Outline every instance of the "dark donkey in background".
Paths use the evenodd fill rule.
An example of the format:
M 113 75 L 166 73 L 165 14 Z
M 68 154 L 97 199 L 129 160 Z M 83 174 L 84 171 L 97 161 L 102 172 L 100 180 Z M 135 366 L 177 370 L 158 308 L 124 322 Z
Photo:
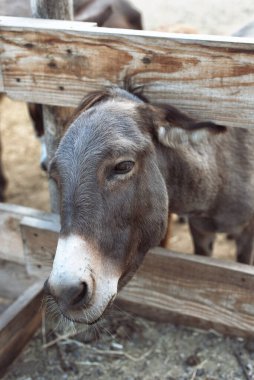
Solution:
M 70 320 L 91 324 L 96 322 L 111 303 L 119 290 L 131 277 L 141 263 L 148 249 L 159 244 L 166 232 L 169 212 L 188 215 L 196 254 L 210 255 L 216 231 L 232 232 L 236 240 L 238 262 L 252 263 L 254 228 L 254 129 L 229 128 L 209 122 L 196 121 L 170 106 L 150 105 L 144 98 L 117 87 L 89 95 L 83 102 L 61 141 L 50 167 L 50 175 L 58 184 L 61 201 L 61 230 L 52 271 L 45 287 L 47 292 L 56 302 L 61 312 Z

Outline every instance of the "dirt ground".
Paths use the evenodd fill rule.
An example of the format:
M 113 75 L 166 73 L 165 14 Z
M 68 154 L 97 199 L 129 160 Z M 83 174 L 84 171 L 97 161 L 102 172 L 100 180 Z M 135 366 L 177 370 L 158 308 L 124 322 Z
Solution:
M 110 380 L 114 379 L 122 380 L 228 380 L 253 379 L 254 347 L 254 342 L 247 342 L 239 338 L 225 338 L 212 331 L 205 332 L 193 329 L 178 327 L 169 324 L 152 322 L 115 309 L 110 314 L 96 329 L 96 333 L 100 332 L 100 336 L 91 341 L 91 333 L 87 332 L 77 337 L 67 337 L 61 338 L 52 332 L 47 334 L 47 343 L 50 339 L 51 346 L 47 346 L 43 332 L 38 332 L 17 360 L 3 379 L 8 380 L 58 380 L 63 379 L 74 380 L 95 379 Z
M 49 328 L 38 332 L 19 358 L 8 371 L 3 380 L 96 379 L 148 380 L 152 379 L 183 380 L 187 379 L 222 380 L 254 379 L 254 342 L 248 342 L 238 338 L 224 338 L 211 331 L 206 332 L 159 323 L 151 322 L 128 314 L 115 308 L 107 318 L 96 329 L 102 333 L 95 340 L 91 338 L 91 332 L 84 333 L 81 341 L 72 336 L 58 339 L 56 343 L 44 349 L 45 341 L 54 340 L 58 333 Z M 37 208 L 43 210 L 49 210 L 49 199 L 47 187 L 47 177 L 39 168 L 40 145 L 34 135 L 25 105 L 5 98 L 0 104 L 0 133 L 3 145 L 3 157 L 4 167 L 9 183 L 6 195 L 8 202 Z M 145 28 L 152 29 L 169 25 L 173 30 L 177 24 L 186 24 L 197 29 L 200 33 L 215 34 L 229 34 L 248 21 L 254 13 L 254 0 L 223 0 L 210 1 L 206 0 L 179 0 L 175 2 L 164 0 L 149 3 L 145 0 L 136 0 L 135 4 L 143 11 Z M 190 253 L 193 251 L 187 225 L 174 224 L 171 249 Z M 220 234 L 216 244 L 214 256 L 234 260 L 234 244 Z

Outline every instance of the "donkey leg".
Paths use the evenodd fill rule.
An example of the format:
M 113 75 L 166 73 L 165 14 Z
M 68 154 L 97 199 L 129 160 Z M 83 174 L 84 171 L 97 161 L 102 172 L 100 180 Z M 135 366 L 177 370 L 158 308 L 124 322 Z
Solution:
M 241 234 L 238 234 L 235 238 L 236 243 L 237 247 L 237 261 L 241 263 L 253 265 L 254 263 L 254 217 L 249 224 L 242 230 Z
M 213 247 L 215 239 L 215 232 L 212 232 L 203 228 L 202 223 L 199 219 L 189 218 L 189 226 L 193 242 L 194 248 L 194 253 L 197 255 L 207 256 L 211 256 L 212 255 Z

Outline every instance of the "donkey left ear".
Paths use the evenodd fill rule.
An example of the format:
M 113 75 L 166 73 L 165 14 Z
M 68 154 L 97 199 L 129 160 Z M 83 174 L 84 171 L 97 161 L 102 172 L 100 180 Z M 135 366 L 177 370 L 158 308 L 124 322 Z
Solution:
M 110 92 L 106 90 L 102 91 L 97 91 L 93 92 L 88 95 L 84 97 L 79 105 L 74 111 L 71 117 L 68 121 L 68 125 L 70 125 L 80 114 L 81 113 L 88 110 L 88 109 L 92 107 L 101 101 L 105 100 L 110 96 Z
M 174 147 L 180 144 L 184 144 L 189 143 L 193 145 L 197 144 L 212 134 L 216 135 L 222 133 L 226 132 L 227 128 L 224 126 L 216 124 L 210 121 L 198 122 L 192 118 L 186 115 L 174 107 L 172 106 L 156 106 L 148 105 L 152 113 L 153 123 L 157 137 L 160 142 L 165 146 Z

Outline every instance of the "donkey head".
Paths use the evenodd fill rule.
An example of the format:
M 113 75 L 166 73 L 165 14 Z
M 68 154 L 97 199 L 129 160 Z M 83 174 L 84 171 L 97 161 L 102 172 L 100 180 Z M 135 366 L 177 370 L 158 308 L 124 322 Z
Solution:
M 87 97 L 78 110 L 60 144 L 50 167 L 50 175 L 57 182 L 60 195 L 61 231 L 51 274 L 47 283 L 47 287 L 62 313 L 71 320 L 91 324 L 98 320 L 115 297 L 118 291 L 129 279 L 139 266 L 148 249 L 159 244 L 165 234 L 167 226 L 169 202 L 165 176 L 165 165 L 161 161 L 160 149 L 167 149 L 161 144 L 168 145 L 170 137 L 180 140 L 180 132 L 176 133 L 176 138 L 172 134 L 172 129 L 188 129 L 185 133 L 194 135 L 204 130 L 218 131 L 209 123 L 196 123 L 174 109 L 151 106 L 138 97 L 124 90 L 113 88 L 106 91 L 93 94 Z

